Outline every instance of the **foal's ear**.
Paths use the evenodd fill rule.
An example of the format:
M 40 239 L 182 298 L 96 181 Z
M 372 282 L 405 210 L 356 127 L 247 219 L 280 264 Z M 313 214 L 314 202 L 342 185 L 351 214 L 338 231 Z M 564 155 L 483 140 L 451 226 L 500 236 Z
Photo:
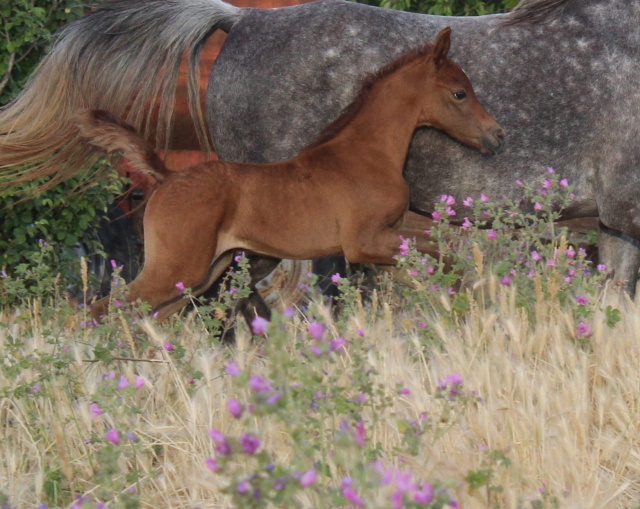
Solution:
M 436 66 L 440 66 L 446 57 L 449 51 L 451 43 L 451 27 L 444 27 L 438 34 L 435 41 L 433 48 L 433 58 Z

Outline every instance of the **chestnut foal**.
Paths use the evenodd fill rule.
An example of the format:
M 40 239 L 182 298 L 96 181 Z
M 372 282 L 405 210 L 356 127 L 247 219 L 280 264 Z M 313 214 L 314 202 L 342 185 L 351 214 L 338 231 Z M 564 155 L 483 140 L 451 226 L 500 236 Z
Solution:
M 353 105 L 320 135 L 319 139 L 290 160 L 273 164 L 249 164 L 215 161 L 198 164 L 179 172 L 169 172 L 153 149 L 128 125 L 103 111 L 83 111 L 78 118 L 80 134 L 92 144 L 108 151 L 121 151 L 137 170 L 151 174 L 161 183 L 149 200 L 144 217 L 145 264 L 141 273 L 129 286 L 128 301 L 140 299 L 149 303 L 161 320 L 186 305 L 187 301 L 175 286 L 180 281 L 196 295 L 201 294 L 227 269 L 236 248 L 287 259 L 309 259 L 343 253 L 349 262 L 394 265 L 402 236 L 412 236 L 417 232 L 403 225 L 409 202 L 409 190 L 402 173 L 406 155 L 415 127 L 432 126 L 485 153 L 496 153 L 502 148 L 502 129 L 478 101 L 468 78 L 458 65 L 447 59 L 451 29 L 445 28 L 438 35 L 435 42 L 403 56 L 368 79 Z M 417 247 L 421 252 L 435 253 L 435 246 L 425 234 L 417 238 Z M 92 313 L 96 319 L 108 312 L 109 297 L 93 304 Z

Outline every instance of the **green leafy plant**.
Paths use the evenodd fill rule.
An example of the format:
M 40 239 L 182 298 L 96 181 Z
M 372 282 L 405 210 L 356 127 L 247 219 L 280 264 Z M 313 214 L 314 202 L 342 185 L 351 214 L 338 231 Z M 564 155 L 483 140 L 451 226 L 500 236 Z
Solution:
M 48 261 L 65 280 L 76 276 L 68 261 L 74 258 L 73 248 L 81 243 L 87 252 L 96 252 L 101 248 L 95 233 L 107 207 L 122 190 L 122 183 L 118 181 L 115 173 L 97 180 L 90 180 L 90 168 L 85 175 L 69 180 L 44 193 L 33 196 L 35 189 L 44 181 L 38 180 L 16 186 L 3 192 L 0 213 L 0 264 L 5 274 L 12 275 L 21 280 L 26 291 L 35 289 L 34 283 L 25 277 L 34 261 L 39 259 L 43 242 L 49 246 Z M 9 103 L 18 93 L 36 67 L 57 28 L 83 15 L 83 2 L 79 0 L 12 0 L 0 6 L 2 25 L 0 32 L 0 106 Z M 5 303 L 15 303 L 5 295 L 0 302 Z M 76 191 L 82 187 L 82 193 Z
M 0 5 L 0 17 L 2 21 L 2 28 L 0 32 L 0 105 L 6 104 L 18 93 L 37 64 L 42 55 L 44 49 L 50 41 L 53 33 L 61 26 L 83 15 L 83 2 L 79 0 L 11 0 Z

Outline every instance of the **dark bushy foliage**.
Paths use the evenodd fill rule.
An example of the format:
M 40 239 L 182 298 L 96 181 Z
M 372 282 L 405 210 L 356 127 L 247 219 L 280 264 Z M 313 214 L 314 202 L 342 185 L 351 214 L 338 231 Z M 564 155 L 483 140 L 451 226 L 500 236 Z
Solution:
M 74 178 L 45 193 L 39 194 L 34 198 L 24 199 L 41 181 L 25 184 L 2 194 L 0 212 L 0 265 L 6 273 L 12 274 L 18 267 L 31 264 L 40 251 L 43 241 L 52 247 L 54 259 L 64 260 L 78 242 L 85 241 L 90 249 L 96 249 L 100 246 L 88 239 L 95 239 L 95 231 L 107 207 L 121 190 L 122 186 L 117 180 L 104 178 L 88 185 L 78 178 Z M 83 0 L 11 0 L 0 7 L 3 29 L 0 33 L 0 106 L 8 104 L 19 92 L 45 52 L 54 32 L 61 26 L 83 15 Z M 83 188 L 83 193 L 75 192 L 79 187 Z
M 509 11 L 516 6 L 519 0 L 409 0 L 363 0 L 362 3 L 400 10 L 439 15 L 482 15 Z

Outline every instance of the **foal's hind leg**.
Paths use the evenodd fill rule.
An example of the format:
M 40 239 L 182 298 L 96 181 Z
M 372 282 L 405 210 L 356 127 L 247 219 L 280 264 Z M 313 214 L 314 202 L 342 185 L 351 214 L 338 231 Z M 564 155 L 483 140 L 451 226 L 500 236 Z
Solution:
M 211 265 L 215 252 L 215 236 L 198 234 L 198 230 L 185 223 L 184 228 L 154 228 L 156 223 L 148 223 L 147 234 L 145 238 L 145 263 L 143 269 L 136 279 L 128 285 L 127 302 L 134 302 L 138 299 L 149 304 L 153 310 L 159 312 L 158 318 L 162 319 L 186 305 L 188 301 L 176 285 L 180 283 L 186 288 L 192 288 L 194 294 L 202 293 L 212 282 L 208 282 L 212 275 Z M 105 298 L 92 305 L 92 316 L 98 320 L 101 315 L 107 314 L 109 298 Z M 222 271 L 224 267 L 220 268 L 225 258 L 215 265 L 215 269 Z M 196 224 L 200 229 L 204 226 Z
M 233 252 L 229 251 L 219 256 L 214 260 L 205 276 L 196 284 L 191 287 L 191 295 L 197 297 L 206 291 L 224 272 L 229 266 L 233 258 Z M 158 320 L 162 320 L 181 309 L 188 304 L 189 299 L 179 295 L 178 296 L 165 300 L 154 307 L 154 311 L 157 315 Z

